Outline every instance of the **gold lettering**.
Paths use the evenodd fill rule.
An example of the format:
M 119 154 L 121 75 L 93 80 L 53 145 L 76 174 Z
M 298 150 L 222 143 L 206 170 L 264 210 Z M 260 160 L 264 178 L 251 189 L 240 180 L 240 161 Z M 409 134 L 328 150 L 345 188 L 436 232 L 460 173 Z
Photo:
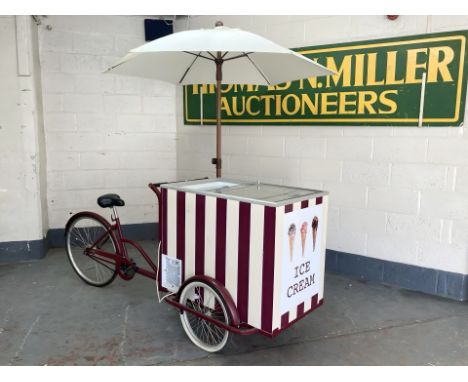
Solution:
M 332 106 L 336 107 L 338 103 L 336 98 L 337 98 L 338 93 L 336 92 L 332 92 L 330 93 L 321 93 L 321 114 L 324 115 L 335 114 L 337 113 L 337 109 L 331 110 L 327 109 L 331 106 Z M 335 98 L 335 100 L 330 100 L 331 96 Z
M 376 114 L 376 112 L 372 105 L 377 101 L 377 95 L 375 92 L 371 91 L 362 91 L 358 93 L 358 114 L 365 114 L 366 110 L 366 108 L 370 115 L 371 114 Z
M 282 104 L 282 108 L 285 114 L 290 116 L 298 113 L 299 110 L 301 106 L 300 100 L 298 96 L 294 94 L 287 94 L 283 99 Z M 289 98 L 293 100 L 294 105 L 292 110 L 290 110 L 288 106 L 288 102 Z
M 338 113 L 341 114 L 356 114 L 356 110 L 357 100 L 356 101 L 357 92 L 340 92 L 339 95 L 339 108 Z M 348 110 L 347 111 L 346 106 L 354 106 L 353 110 Z M 354 97 L 354 100 L 349 98 Z
M 417 79 L 417 69 L 425 69 L 427 62 L 422 63 L 418 63 L 418 55 L 423 54 L 427 56 L 427 48 L 420 48 L 418 49 L 411 49 L 407 51 L 407 56 L 406 79 L 406 84 L 422 83 L 422 79 L 420 78 Z
M 290 88 L 291 84 L 291 82 L 287 82 L 285 83 L 276 85 L 275 88 L 275 90 L 286 90 Z
M 256 116 L 260 114 L 260 111 L 253 112 L 252 109 L 251 105 L 253 100 L 260 101 L 260 97 L 256 96 L 251 96 L 247 98 L 246 107 L 247 113 L 252 116 Z
M 206 94 L 208 93 L 213 94 L 216 92 L 214 84 L 206 85 L 208 84 L 205 84 L 201 85 L 192 85 L 192 87 L 193 93 L 191 94 L 198 95 L 199 93 L 199 89 L 201 86 L 201 90 L 202 94 Z
M 396 80 L 396 66 L 397 51 L 391 51 L 387 52 L 387 58 L 386 79 L 386 85 L 391 85 L 400 84 L 404 83 L 404 79 Z
M 254 92 L 255 90 L 254 85 L 248 84 L 250 85 L 238 84 L 234 84 L 236 85 L 231 85 L 233 86 L 233 90 L 235 93 L 240 92 Z
M 275 95 L 275 108 L 276 110 L 275 115 L 277 116 L 281 116 L 281 95 Z
M 242 108 L 239 112 L 238 107 L 238 101 L 237 103 L 238 98 L 237 96 L 233 96 L 232 99 L 232 111 L 234 115 L 239 116 L 240 116 L 245 113 L 245 97 L 241 97 L 242 101 Z
M 230 84 L 223 84 L 221 87 L 221 93 L 224 94 L 230 92 L 233 88 L 234 85 Z
M 299 89 L 302 90 L 304 89 L 304 83 L 303 79 L 300 79 L 299 81 L 298 79 Z
M 429 48 L 429 58 L 428 65 L 427 82 L 437 82 L 438 78 L 438 73 L 440 73 L 443 82 L 449 82 L 453 81 L 452 76 L 447 66 L 452 62 L 454 57 L 454 53 L 453 49 L 447 46 L 443 47 L 437 47 Z M 439 56 L 442 51 L 443 55 L 442 58 L 439 62 Z
M 355 57 L 355 71 L 354 86 L 363 86 L 364 84 L 364 59 L 365 55 L 363 54 L 356 54 Z
M 266 116 L 271 116 L 271 101 L 275 98 L 274 95 L 264 95 L 260 97 L 260 99 L 265 101 L 264 104 L 265 117 Z
M 317 87 L 317 77 L 309 77 L 311 78 L 307 78 L 307 82 L 308 82 L 310 87 L 314 89 Z M 299 89 L 302 90 L 304 89 L 304 80 L 302 79 L 300 80 L 299 81 Z M 315 59 L 314 61 L 316 61 Z
M 313 115 L 317 115 L 318 113 L 318 106 L 317 108 L 318 100 L 318 93 L 314 93 L 314 104 L 312 101 L 308 93 L 302 93 L 301 96 L 301 115 L 304 116 L 306 112 L 305 110 L 305 106 L 307 106 L 309 112 L 313 114 Z
M 380 81 L 376 80 L 377 64 L 377 53 L 369 53 L 368 55 L 367 80 L 366 85 L 369 86 L 383 85 L 384 83 L 384 79 L 380 80 Z
M 229 104 L 226 98 L 225 97 L 221 97 L 221 111 L 223 111 L 225 112 L 227 116 L 232 116 L 232 113 L 230 109 Z
M 339 68 L 337 67 L 334 57 L 326 57 L 326 63 L 327 61 L 326 67 L 331 70 L 337 72 L 337 75 L 326 76 L 326 88 L 330 87 L 331 79 L 333 80 L 335 86 L 337 86 L 342 78 L 342 87 L 347 87 L 351 86 L 351 65 L 352 55 L 346 55 L 343 59 Z
M 381 108 L 379 108 L 379 114 L 392 114 L 396 112 L 397 110 L 397 103 L 393 100 L 387 97 L 388 94 L 393 94 L 398 95 L 398 90 L 386 90 L 388 91 L 384 91 L 379 95 L 379 99 L 380 103 L 388 107 L 389 108 L 388 110 L 384 110 Z

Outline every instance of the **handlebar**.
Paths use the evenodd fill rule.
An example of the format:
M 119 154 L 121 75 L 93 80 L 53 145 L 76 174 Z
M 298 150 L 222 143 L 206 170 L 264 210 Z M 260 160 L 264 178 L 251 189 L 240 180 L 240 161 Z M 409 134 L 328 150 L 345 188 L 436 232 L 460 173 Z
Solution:
M 181 181 L 174 181 L 172 182 L 165 182 L 149 183 L 148 186 L 156 195 L 158 199 L 159 208 L 161 205 L 161 193 L 160 186 L 164 184 L 174 183 L 183 182 Z M 202 178 L 201 178 L 186 180 L 183 181 L 191 181 L 204 180 L 209 179 L 208 177 L 204 177 Z
M 192 181 L 203 180 L 210 179 L 207 177 L 202 177 L 204 178 L 189 179 L 173 181 L 168 182 L 168 181 L 154 183 L 150 183 L 149 186 L 152 190 L 154 190 L 153 187 L 159 188 L 161 185 L 166 184 L 175 183 Z

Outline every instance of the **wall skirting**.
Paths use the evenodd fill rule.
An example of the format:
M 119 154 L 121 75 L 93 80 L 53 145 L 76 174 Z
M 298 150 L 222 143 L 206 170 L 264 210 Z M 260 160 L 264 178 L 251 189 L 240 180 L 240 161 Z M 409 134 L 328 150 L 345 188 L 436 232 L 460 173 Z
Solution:
M 50 229 L 45 238 L 36 240 L 24 241 L 0 242 L 0 264 L 17 262 L 35 260 L 44 258 L 49 248 L 57 248 L 65 246 L 65 231 L 63 227 L 58 229 Z M 158 227 L 157 223 L 144 223 L 142 224 L 129 224 L 122 227 L 124 235 L 128 238 L 134 240 L 156 240 L 158 235 L 157 232 Z
M 20 241 L 0 242 L 0 264 L 5 263 L 10 263 L 26 261 L 37 260 L 45 257 L 48 249 L 48 237 L 42 239 L 26 241 Z
M 356 279 L 381 283 L 460 301 L 468 301 L 468 275 L 461 274 L 371 258 L 363 256 L 331 250 L 327 250 L 326 257 L 326 271 L 349 276 Z M 63 247 L 65 243 L 64 236 L 64 229 L 51 229 L 43 240 L 8 242 L 0 243 L 0 263 L 7 263 L 40 259 L 44 257 L 49 247 Z M 142 224 L 132 224 L 123 226 L 124 235 L 133 240 L 157 240 L 158 223 L 144 223 Z
M 331 250 L 327 250 L 326 269 L 329 272 L 347 275 L 358 279 L 386 284 L 403 288 L 422 292 L 460 301 L 464 301 L 468 300 L 468 275 L 427 268 L 377 259 L 351 254 Z

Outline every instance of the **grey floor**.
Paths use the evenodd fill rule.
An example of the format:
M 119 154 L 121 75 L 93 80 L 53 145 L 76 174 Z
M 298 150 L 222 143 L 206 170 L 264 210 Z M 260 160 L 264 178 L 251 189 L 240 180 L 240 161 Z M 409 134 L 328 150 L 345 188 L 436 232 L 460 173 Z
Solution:
M 181 326 L 177 312 L 167 304 L 157 302 L 154 282 L 138 276 L 130 282 L 118 280 L 106 288 L 95 288 L 85 285 L 72 271 L 63 249 L 51 249 L 44 260 L 0 266 L 0 365 L 468 365 L 468 304 L 443 299 L 380 285 L 362 283 L 341 276 L 326 274 L 325 304 L 274 339 L 259 336 L 231 336 L 228 346 L 220 353 L 212 355 L 197 349 L 187 338 Z M 151 243 L 144 243 L 147 248 L 151 248 Z

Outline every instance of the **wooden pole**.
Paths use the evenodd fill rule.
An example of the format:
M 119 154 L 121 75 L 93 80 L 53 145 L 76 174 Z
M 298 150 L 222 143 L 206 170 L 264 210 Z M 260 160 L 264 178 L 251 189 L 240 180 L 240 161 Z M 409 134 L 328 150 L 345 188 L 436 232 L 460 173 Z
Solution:
M 216 167 L 216 177 L 222 177 L 221 149 L 221 94 L 222 72 L 222 65 L 223 61 L 221 56 L 221 52 L 217 52 L 216 67 L 216 159 L 215 163 Z

